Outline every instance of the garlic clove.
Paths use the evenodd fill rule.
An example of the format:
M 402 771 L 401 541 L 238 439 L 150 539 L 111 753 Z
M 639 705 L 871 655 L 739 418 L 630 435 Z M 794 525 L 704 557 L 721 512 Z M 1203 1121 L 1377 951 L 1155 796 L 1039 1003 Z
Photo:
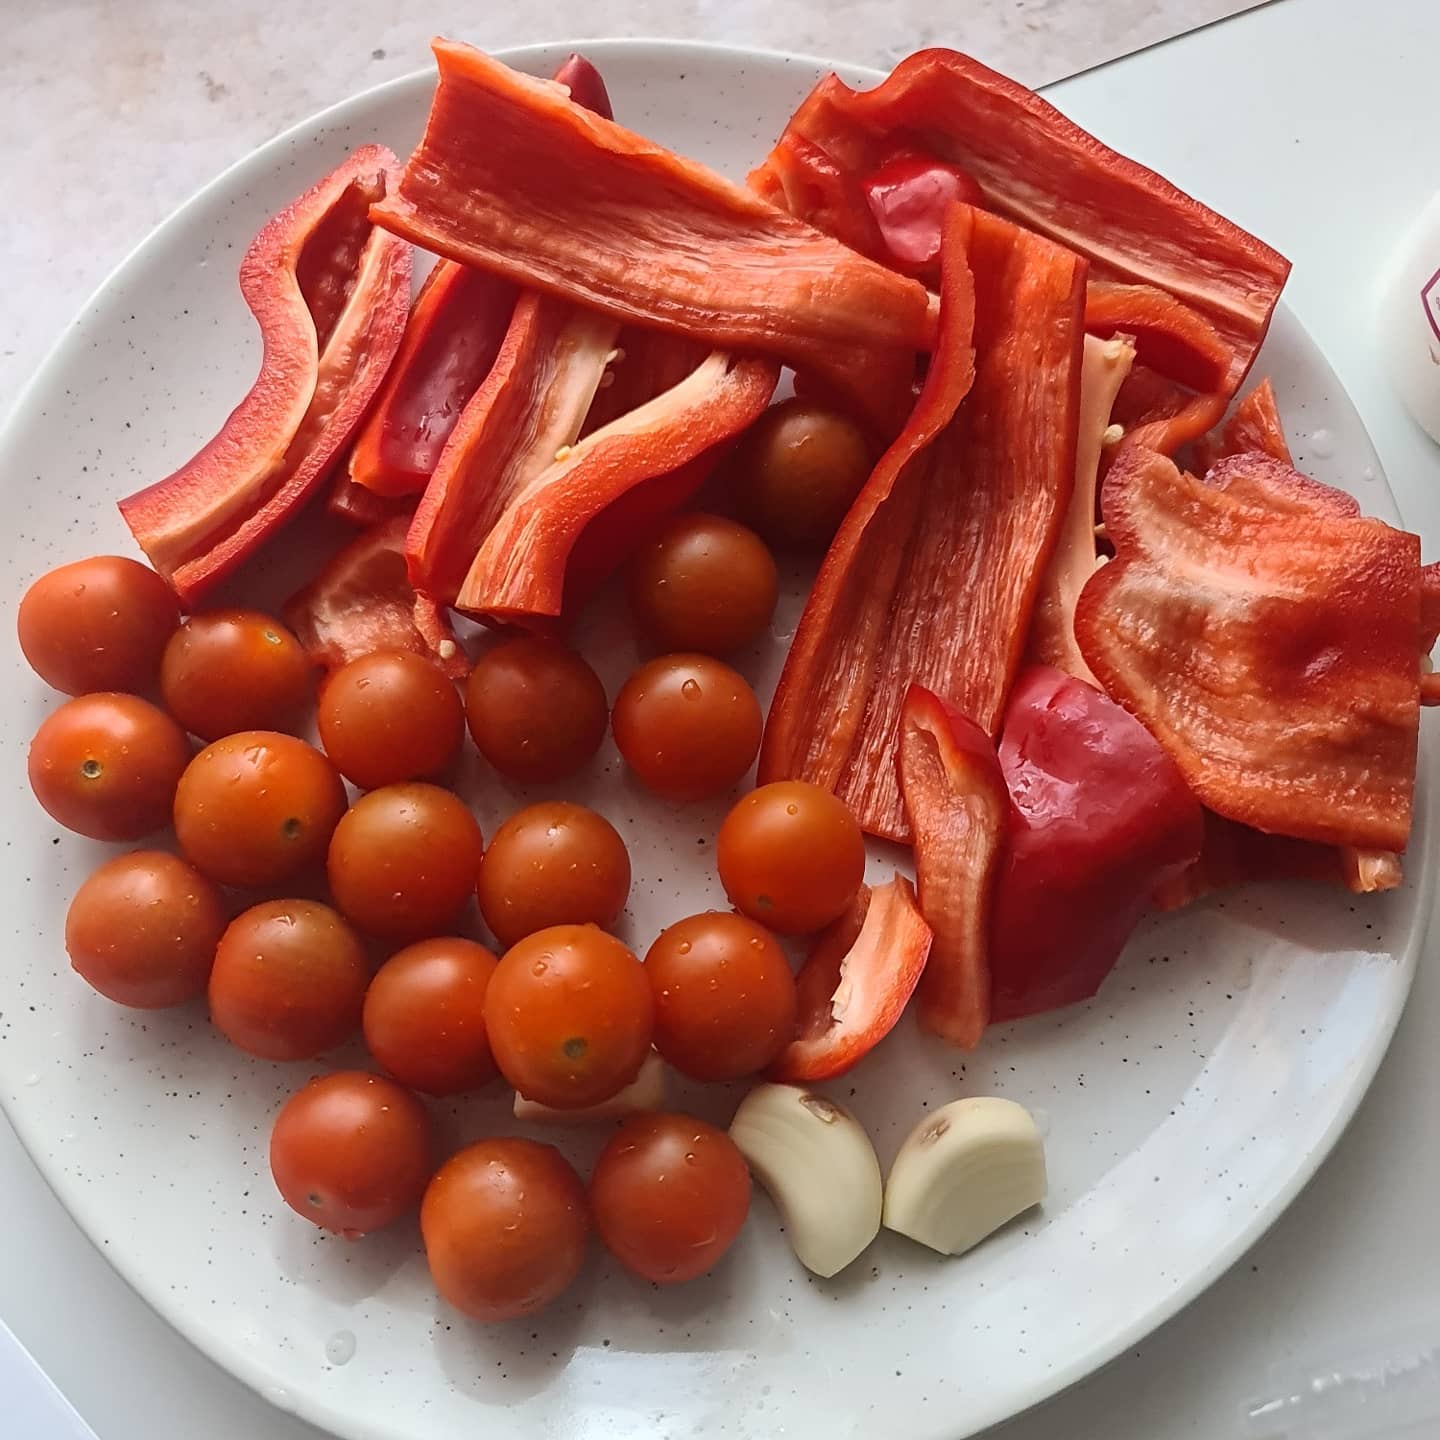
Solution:
M 658 1054 L 652 1051 L 646 1058 L 633 1081 L 609 1099 L 592 1106 L 575 1109 L 553 1108 L 528 1099 L 515 1092 L 513 1111 L 515 1120 L 553 1126 L 581 1126 L 623 1119 L 638 1113 L 658 1111 L 665 1109 L 667 1092 L 666 1067 Z
M 738 1108 L 729 1133 L 783 1218 L 787 1238 L 798 1259 L 812 1272 L 828 1279 L 850 1264 L 867 1248 L 880 1229 L 883 1189 L 880 1167 L 869 1138 L 854 1116 L 843 1106 L 825 1096 L 797 1086 L 768 1083 L 752 1089 Z
M 947 1256 L 962 1253 L 1044 1198 L 1047 1187 L 1043 1140 L 1029 1112 L 1014 1102 L 994 1096 L 956 1100 L 927 1115 L 911 1132 L 897 1154 L 885 1187 L 883 1223 L 887 1227 Z

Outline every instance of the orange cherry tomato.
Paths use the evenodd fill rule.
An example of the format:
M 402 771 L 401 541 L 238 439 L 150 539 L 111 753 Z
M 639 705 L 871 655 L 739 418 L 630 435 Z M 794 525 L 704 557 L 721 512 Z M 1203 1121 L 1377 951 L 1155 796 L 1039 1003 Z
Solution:
M 244 912 L 227 927 L 217 950 L 208 989 L 212 1023 L 239 1049 L 263 1059 L 282 1061 L 310 1059 L 348 1039 L 359 1027 L 371 968 L 358 937 L 335 911 L 314 900 L 282 900 L 263 903 Z
M 292 736 L 266 731 L 248 731 L 228 736 L 204 748 L 188 765 L 175 792 L 174 815 L 177 838 L 186 857 L 205 874 L 223 884 L 241 886 L 271 885 L 293 878 L 322 858 L 347 803 L 343 783 L 330 762 L 311 746 Z
M 841 914 L 853 899 L 864 877 L 865 849 L 862 830 L 845 804 L 820 786 L 798 781 L 782 781 L 763 786 L 747 794 L 733 807 L 720 828 L 716 850 L 719 875 L 728 897 L 740 911 L 781 934 L 802 934 L 818 930 Z
M 408 651 L 386 650 L 363 656 L 337 669 L 323 684 L 316 719 L 323 749 L 343 775 L 364 790 L 429 777 L 445 771 L 458 755 L 465 731 L 463 706 L 456 685 L 425 657 Z
M 518 1137 L 483 1140 L 462 1150 L 443 1165 L 424 1193 L 420 1219 L 428 1264 L 437 1289 L 447 1302 L 475 1320 L 494 1322 L 535 1314 L 565 1290 L 578 1274 L 585 1257 L 591 1227 L 585 1189 L 574 1169 L 554 1147 Z
M 132 559 L 115 556 L 99 556 L 58 567 L 36 581 L 21 600 L 17 621 L 19 642 L 28 663 L 50 686 L 74 696 L 97 692 L 146 692 L 155 685 L 167 640 L 179 622 L 179 606 L 173 591 L 157 573 Z
M 639 667 L 627 680 L 616 701 L 611 722 L 616 743 L 628 766 L 648 789 L 667 800 L 685 802 L 713 797 L 735 786 L 754 762 L 761 740 L 764 719 L 753 690 L 737 671 L 710 656 L 686 653 L 659 657 Z
M 490 951 L 472 941 L 454 936 L 421 941 L 393 955 L 375 974 L 364 999 L 363 1028 L 367 1046 L 380 1065 L 403 1084 L 430 1095 L 447 1096 L 478 1088 L 496 1077 L 497 1071 L 489 1046 L 485 1023 L 485 997 L 498 960 Z
M 73 968 L 99 993 L 120 1004 L 142 1009 L 165 1008 L 204 996 L 218 944 L 227 922 L 221 894 L 211 882 L 173 854 L 157 851 L 139 851 L 107 861 L 84 882 L 72 901 L 66 919 L 65 944 Z
M 275 1120 L 270 1145 L 272 1176 L 283 1199 L 297 1213 L 318 1226 L 352 1240 L 394 1222 L 419 1203 L 433 1172 L 431 1123 L 423 1105 L 411 1093 L 388 1078 L 350 1070 L 314 1078 L 287 1101 Z
M 161 687 L 167 709 L 188 731 L 209 742 L 240 731 L 293 729 L 301 720 L 314 691 L 314 670 L 308 655 L 288 629 L 266 614 L 243 610 L 224 610 L 190 616 L 166 644 L 161 669 Z
M 731 1080 L 763 1070 L 794 1037 L 797 1015 L 797 988 L 784 953 L 772 935 L 744 916 L 719 912 L 695 915 L 671 925 L 655 940 L 644 960 L 655 1004 L 654 1048 L 675 1067 L 694 1078 L 713 1081 Z
M 330 844 L 327 867 L 332 893 L 340 910 L 362 930 L 381 938 L 405 943 L 449 930 L 474 892 L 483 852 L 482 833 L 473 815 L 460 798 L 434 785 L 413 782 L 384 787 L 362 796 L 338 824 Z
M 495 646 L 480 657 L 466 682 L 465 709 L 470 732 L 481 754 L 503 775 L 522 782 L 548 782 L 568 777 L 592 758 L 604 737 L 608 716 L 606 696 L 598 676 L 577 652 L 557 641 L 539 637 L 518 637 Z
M 479 870 L 478 897 L 483 918 L 502 945 L 510 946 L 526 935 L 553 925 L 593 923 L 605 928 L 614 923 L 623 909 L 631 883 L 631 868 L 625 844 L 613 826 L 598 813 L 573 803 L 554 801 L 530 806 L 509 818 L 493 836 Z
M 191 758 L 191 745 L 181 728 L 159 708 L 127 693 L 99 693 L 71 699 L 45 719 L 31 742 L 28 764 L 31 787 L 43 808 L 64 827 L 97 840 L 136 840 L 167 826 L 178 782 Z
M 592 925 L 561 925 L 531 934 L 506 952 L 492 978 L 487 998 L 487 1024 L 492 1052 L 505 1079 L 526 1098 L 556 1108 L 583 1108 L 608 1099 L 634 1080 L 650 1048 L 654 1008 L 649 984 L 639 960 L 617 939 Z
M 734 1242 L 749 1211 L 751 1179 L 744 1158 L 727 1133 L 687 1115 L 659 1113 L 635 1116 L 622 1123 L 597 1159 L 589 1190 L 595 1226 L 603 1242 L 627 1269 L 658 1285 L 689 1281 L 710 1271 Z

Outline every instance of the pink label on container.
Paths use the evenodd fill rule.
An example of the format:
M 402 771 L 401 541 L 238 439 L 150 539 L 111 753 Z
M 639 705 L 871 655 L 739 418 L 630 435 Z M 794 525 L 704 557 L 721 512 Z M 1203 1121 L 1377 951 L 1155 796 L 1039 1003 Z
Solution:
M 1422 287 L 1420 296 L 1429 325 L 1437 340 L 1440 341 L 1440 270 L 1437 270 Z

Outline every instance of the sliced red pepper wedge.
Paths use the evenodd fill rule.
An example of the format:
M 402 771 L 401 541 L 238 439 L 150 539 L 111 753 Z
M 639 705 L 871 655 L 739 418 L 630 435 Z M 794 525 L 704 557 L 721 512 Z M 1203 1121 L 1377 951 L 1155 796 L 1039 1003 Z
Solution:
M 785 1083 L 812 1083 L 846 1074 L 885 1038 L 898 1022 L 925 969 L 932 942 L 931 930 L 920 913 L 912 884 L 898 873 L 892 881 L 874 888 L 862 886 L 849 910 L 818 935 L 796 977 L 799 1017 L 796 1039 L 783 1050 L 769 1071 L 770 1078 Z
M 408 515 L 413 512 L 418 497 L 413 495 L 385 496 L 355 482 L 346 474 L 338 474 L 332 483 L 326 505 L 328 512 L 360 528 L 370 528 L 398 515 Z
M 920 910 L 933 932 L 931 952 L 919 989 L 919 1019 L 923 1027 L 965 1050 L 976 1047 L 990 1018 L 991 988 L 989 953 L 990 911 L 996 864 L 1003 845 L 1010 807 L 1004 776 L 991 739 L 982 728 L 928 690 L 911 685 L 902 712 L 898 767 L 900 784 L 913 837 Z
M 1400 857 L 1392 852 L 1341 847 L 1265 833 L 1226 819 L 1208 810 L 1204 812 L 1204 845 L 1198 859 L 1180 874 L 1159 887 L 1153 900 L 1157 909 L 1174 910 L 1215 891 L 1253 883 L 1303 880 L 1344 888 L 1354 893 L 1371 893 L 1397 888 L 1404 878 Z
M 963 54 L 931 48 L 907 57 L 880 86 L 859 93 L 832 75 L 822 80 L 797 110 L 771 155 L 749 178 L 762 197 L 864 249 L 864 235 L 878 236 L 863 195 L 863 183 L 904 143 L 959 168 L 979 185 L 985 207 L 1090 259 L 1097 278 L 1153 285 L 1191 306 L 1218 331 L 1234 352 L 1223 392 L 1232 395 L 1251 367 L 1290 267 L 1281 255 L 1157 175 L 1105 146 L 1031 91 Z
M 1224 455 L 1236 455 L 1252 451 L 1261 451 L 1287 465 L 1294 465 L 1271 381 L 1266 377 L 1240 400 L 1224 431 Z
M 1117 556 L 1088 581 L 1076 609 L 1075 632 L 1083 655 L 1110 695 L 1139 717 L 1176 760 L 1198 798 L 1219 814 L 1265 831 L 1334 844 L 1401 852 L 1408 838 L 1412 814 L 1419 712 L 1422 621 L 1419 539 L 1370 518 L 1255 503 L 1254 492 L 1287 494 L 1266 477 L 1274 463 L 1261 456 L 1245 486 L 1206 483 L 1179 471 L 1167 457 L 1136 449 L 1122 453 L 1110 470 L 1101 494 L 1105 523 Z
M 989 946 L 993 1021 L 1011 1020 L 1089 998 L 1110 971 L 1154 894 L 1186 871 L 1200 853 L 1203 835 L 1202 812 L 1177 765 L 1141 724 L 1094 687 L 1047 667 L 1034 667 L 1021 674 L 1010 699 L 998 753 L 1011 804 L 1005 847 L 995 880 Z
M 286 602 L 281 614 L 314 662 L 330 670 L 380 649 L 403 649 L 432 658 L 452 678 L 463 678 L 469 669 L 468 659 L 457 641 L 446 611 L 428 596 L 417 594 L 407 579 L 403 547 L 408 521 L 402 515 L 368 530 L 338 552 L 312 582 Z
M 648 402 L 672 387 L 694 371 L 710 352 L 708 347 L 684 337 L 640 326 L 626 326 L 620 332 L 612 360 L 606 370 L 581 430 L 582 437 Z
M 401 341 L 409 297 L 410 247 L 370 223 L 367 211 L 397 178 L 398 162 L 383 146 L 365 146 L 263 227 L 240 267 L 240 289 L 262 332 L 264 350 L 259 374 L 251 390 L 212 440 L 180 470 L 119 503 L 123 517 L 152 563 L 186 601 L 193 601 L 235 568 L 296 513 L 315 492 L 366 412 Z
M 1118 443 L 1106 449 L 1101 472 L 1125 449 L 1132 448 L 1174 456 L 1186 445 L 1200 438 L 1223 417 L 1227 403 L 1224 394 L 1195 393 L 1177 384 L 1144 365 L 1135 363 L 1117 395 L 1112 413 L 1113 422 L 1122 428 Z
M 1205 485 L 1223 491 L 1242 503 L 1297 517 L 1336 518 L 1344 520 L 1361 518 L 1361 507 L 1353 496 L 1295 471 L 1293 467 L 1262 452 L 1250 452 L 1224 458 L 1210 468 L 1202 479 Z
M 1077 437 L 1075 482 L 1054 552 L 1037 596 L 1029 644 L 1029 658 L 1091 682 L 1093 678 L 1074 638 L 1073 615 L 1081 590 L 1100 563 L 1096 533 L 1099 471 L 1114 404 L 1136 357 L 1131 339 L 1123 334 L 1103 341 L 1088 333 L 1084 342 Z
M 910 424 L 877 467 L 844 521 L 820 569 L 772 702 L 759 763 L 760 782 L 796 777 L 822 785 L 846 801 L 866 832 L 902 841 L 909 838 L 896 769 L 900 711 L 910 682 L 932 689 L 993 734 L 1027 641 L 1034 598 L 1048 562 L 1075 479 L 1085 263 L 1074 255 L 993 215 L 957 206 L 946 239 L 941 337 Z
M 510 281 L 441 259 L 433 267 L 412 307 L 404 339 L 376 402 L 351 451 L 347 469 L 351 480 L 384 496 L 399 496 L 424 489 L 464 408 L 493 366 L 515 307 L 518 291 Z
M 456 607 L 479 616 L 521 624 L 546 623 L 563 614 L 569 559 L 585 528 L 612 503 L 645 482 L 676 473 L 742 433 L 767 407 L 778 380 L 779 363 L 760 357 L 738 359 L 718 351 L 672 389 L 567 448 L 511 494 L 513 498 L 487 534 L 460 591 Z
M 842 378 L 860 404 L 877 412 L 896 401 L 903 355 L 909 385 L 912 351 L 929 348 L 936 325 L 932 299 L 923 286 L 867 259 L 708 170 L 574 104 L 561 86 L 518 73 L 467 45 L 436 41 L 439 81 L 424 137 L 408 162 L 396 192 L 373 209 L 375 221 L 445 257 L 506 275 L 519 284 L 556 294 L 617 319 L 677 331 L 716 346 L 771 353 Z
M 1204 316 L 1166 292 L 1151 285 L 1119 283 L 1092 279 L 1087 289 L 1085 319 L 1087 333 L 1105 339 L 1122 333 L 1133 337 L 1138 358 L 1148 367 L 1187 387 L 1202 392 L 1226 392 L 1234 358 L 1232 348 Z
M 620 327 L 614 320 L 554 297 L 527 290 L 516 305 L 497 360 L 457 423 L 417 510 L 406 545 L 410 574 L 415 587 L 453 604 L 481 546 L 502 515 L 577 438 L 614 350 Z

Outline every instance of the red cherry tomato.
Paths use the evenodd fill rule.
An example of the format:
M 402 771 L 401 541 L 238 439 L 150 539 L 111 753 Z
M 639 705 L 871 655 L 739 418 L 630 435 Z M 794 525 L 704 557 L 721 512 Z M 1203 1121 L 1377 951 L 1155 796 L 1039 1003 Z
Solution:
M 494 1322 L 535 1314 L 572 1283 L 584 1260 L 591 1225 L 584 1186 L 576 1172 L 555 1148 L 526 1139 L 506 1138 L 481 1141 L 459 1152 L 440 1169 L 426 1190 L 421 1209 L 421 1228 L 429 1267 L 437 1289 L 449 1303 L 475 1320 Z
M 336 767 L 357 786 L 367 789 L 434 776 L 447 769 L 458 755 L 464 734 L 464 710 L 456 685 L 425 657 L 407 651 L 389 650 L 365 655 L 343 666 L 325 681 L 318 705 L 317 722 L 322 745 Z
M 221 939 L 209 981 L 211 1021 L 238 1048 L 257 1057 L 277 1061 L 310 1059 L 348 1039 L 359 1028 L 370 969 L 364 950 L 351 928 L 328 906 L 308 900 L 281 900 L 256 905 L 233 920 Z
M 642 964 L 620 941 L 591 925 L 562 925 L 534 933 L 505 953 L 492 979 L 487 998 L 487 1025 L 493 1054 L 503 1075 L 525 1098 L 556 1108 L 582 1108 L 607 1100 L 633 1081 L 650 1049 L 654 1003 Z
M 654 942 L 644 960 L 655 1004 L 654 1048 L 673 1066 L 696 1079 L 716 1081 L 732 1080 L 764 1069 L 794 1037 L 797 1013 L 797 988 L 784 953 L 772 935 L 747 918 L 735 914 L 712 912 L 689 917 L 668 927 Z
M 437 786 L 420 783 L 390 785 L 363 795 L 337 825 L 329 849 L 327 869 L 335 904 L 360 930 L 385 939 L 407 942 L 450 930 L 474 891 L 484 847 L 479 824 L 461 799 Z
M 393 955 L 374 976 L 364 1000 L 363 1030 L 370 1053 L 393 1077 L 414 1089 L 436 1096 L 457 1094 L 486 1084 L 497 1075 L 485 1027 L 485 998 L 497 961 L 493 954 L 475 942 L 456 936 L 423 940 Z
M 69 701 L 45 719 L 31 742 L 28 765 L 31 787 L 42 806 L 57 822 L 74 831 L 98 840 L 137 840 L 167 825 L 177 785 L 191 758 L 191 745 L 181 728 L 159 708 L 126 693 L 89 694 Z
M 75 696 L 101 691 L 146 692 L 155 684 L 166 643 L 179 622 L 179 606 L 173 591 L 158 574 L 128 557 L 100 556 L 58 567 L 34 582 L 21 601 L 17 622 L 19 641 L 28 663 L 52 687 Z
M 681 1283 L 709 1272 L 738 1236 L 748 1212 L 752 1185 L 744 1158 L 728 1134 L 685 1114 L 638 1115 L 622 1123 L 598 1158 L 590 1186 L 590 1201 L 599 1237 L 628 1270 L 659 1285 Z
M 205 994 L 216 950 L 227 921 L 224 905 L 217 887 L 183 861 L 163 851 L 139 851 L 107 861 L 87 879 L 73 898 L 66 919 L 66 947 L 73 968 L 97 991 L 119 1004 L 145 1009 L 179 1005 Z
M 174 816 L 177 838 L 187 858 L 202 872 L 223 884 L 242 886 L 273 885 L 295 877 L 322 857 L 347 803 L 343 783 L 330 762 L 313 747 L 292 736 L 266 731 L 249 731 L 228 736 L 206 747 L 190 762 L 175 793 Z
M 862 830 L 844 803 L 819 786 L 799 781 L 781 781 L 761 787 L 740 799 L 727 816 L 718 835 L 716 851 L 719 876 L 730 900 L 746 915 L 785 935 L 816 931 L 840 915 L 853 899 L 864 877 L 865 851 Z
M 315 1078 L 287 1101 L 274 1122 L 269 1158 L 275 1183 L 288 1206 L 318 1226 L 352 1240 L 392 1223 L 418 1204 L 433 1171 L 431 1124 L 423 1106 L 409 1091 L 385 1077 L 350 1070 Z

